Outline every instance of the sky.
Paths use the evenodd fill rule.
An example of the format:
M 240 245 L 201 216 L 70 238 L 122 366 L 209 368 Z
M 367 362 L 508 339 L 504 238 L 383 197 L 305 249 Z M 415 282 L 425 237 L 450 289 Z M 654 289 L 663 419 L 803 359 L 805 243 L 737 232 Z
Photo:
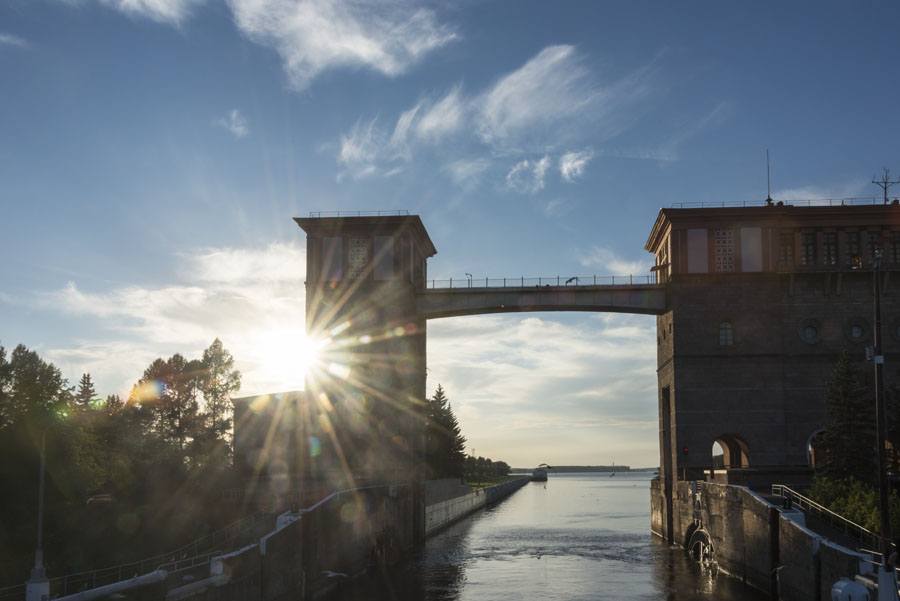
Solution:
M 766 197 L 766 148 L 771 151 L 773 197 L 784 200 L 875 195 L 872 176 L 886 166 L 900 172 L 898 97 L 900 3 L 892 2 L 461 2 L 238 0 L 3 0 L 0 4 L 0 240 L 0 345 L 26 344 L 60 367 L 71 382 L 90 371 L 101 393 L 126 393 L 152 359 L 178 352 L 194 358 L 218 335 L 244 373 L 242 394 L 299 388 L 304 380 L 296 365 L 303 333 L 305 238 L 291 219 L 315 211 L 404 209 L 421 216 L 439 252 L 429 263 L 429 278 L 647 274 L 651 259 L 642 248 L 659 208 L 682 202 L 759 201 Z M 438 319 L 428 325 L 428 386 L 444 385 L 472 450 L 514 464 L 659 464 L 653 317 L 606 314 L 537 313 Z

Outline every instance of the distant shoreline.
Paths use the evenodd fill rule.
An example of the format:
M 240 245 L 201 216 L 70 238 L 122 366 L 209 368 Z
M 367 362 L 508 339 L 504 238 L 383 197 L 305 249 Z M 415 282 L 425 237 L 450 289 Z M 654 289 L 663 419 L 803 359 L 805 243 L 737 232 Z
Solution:
M 603 465 L 585 466 L 580 466 L 564 465 L 562 466 L 552 466 L 550 469 L 551 473 L 599 472 L 652 472 L 659 469 L 656 467 L 629 468 L 631 467 L 623 465 L 607 466 Z M 531 473 L 534 468 L 511 468 L 510 473 Z

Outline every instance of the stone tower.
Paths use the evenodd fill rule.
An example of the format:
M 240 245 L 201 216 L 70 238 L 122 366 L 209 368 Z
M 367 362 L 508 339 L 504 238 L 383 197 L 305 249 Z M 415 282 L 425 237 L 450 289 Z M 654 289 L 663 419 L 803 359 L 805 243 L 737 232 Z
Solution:
M 416 293 L 425 289 L 426 259 L 437 253 L 419 217 L 406 215 L 296 218 L 296 222 L 307 233 L 306 327 L 308 335 L 323 342 L 319 366 L 307 376 L 306 389 L 310 403 L 326 408 L 322 419 L 342 424 L 339 429 L 321 423 L 337 450 L 345 469 L 357 480 L 399 481 L 417 478 L 423 441 L 424 422 L 421 416 L 425 397 L 426 321 L 417 314 Z

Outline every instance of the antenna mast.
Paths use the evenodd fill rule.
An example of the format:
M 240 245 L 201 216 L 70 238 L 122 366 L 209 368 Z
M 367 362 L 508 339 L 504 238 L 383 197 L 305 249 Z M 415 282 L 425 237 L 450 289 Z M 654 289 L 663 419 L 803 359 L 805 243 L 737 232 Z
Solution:
M 888 197 L 891 186 L 900 183 L 900 180 L 890 180 L 890 172 L 887 168 L 883 168 L 883 173 L 880 179 L 876 179 L 874 175 L 873 178 L 872 183 L 880 187 L 883 192 L 883 200 L 884 204 L 888 204 L 889 200 Z
M 771 196 L 771 186 L 770 169 L 769 150 L 767 147 L 766 152 L 767 174 L 767 192 L 766 205 L 773 205 L 773 200 Z

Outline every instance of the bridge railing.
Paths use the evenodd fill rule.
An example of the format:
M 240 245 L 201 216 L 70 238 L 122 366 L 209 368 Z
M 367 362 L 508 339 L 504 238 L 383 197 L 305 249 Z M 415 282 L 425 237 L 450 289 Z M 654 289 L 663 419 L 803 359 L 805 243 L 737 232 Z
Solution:
M 607 286 L 628 286 L 642 284 L 654 284 L 658 283 L 655 275 L 627 275 L 605 276 L 591 275 L 569 276 L 556 276 L 528 277 L 524 276 L 499 278 L 495 277 L 482 277 L 478 278 L 470 277 L 426 280 L 427 289 L 493 288 L 564 287 Z
M 821 519 L 831 526 L 857 540 L 862 547 L 873 549 L 880 548 L 881 537 L 877 534 L 854 522 L 840 515 L 811 499 L 784 485 L 774 483 L 771 488 L 772 495 L 782 497 L 784 501 L 785 507 L 796 507 Z
M 859 197 L 829 198 L 797 199 L 773 199 L 773 206 L 796 206 L 805 207 L 838 206 L 883 205 L 884 201 L 883 196 L 861 196 Z M 716 208 L 739 207 L 755 207 L 766 206 L 766 202 L 762 200 L 748 200 L 746 201 L 718 201 L 684 202 L 671 203 L 670 208 Z
M 309 212 L 309 218 L 315 218 L 338 217 L 370 217 L 393 216 L 410 216 L 410 211 L 401 209 L 399 210 L 381 210 L 359 211 L 313 211 Z

